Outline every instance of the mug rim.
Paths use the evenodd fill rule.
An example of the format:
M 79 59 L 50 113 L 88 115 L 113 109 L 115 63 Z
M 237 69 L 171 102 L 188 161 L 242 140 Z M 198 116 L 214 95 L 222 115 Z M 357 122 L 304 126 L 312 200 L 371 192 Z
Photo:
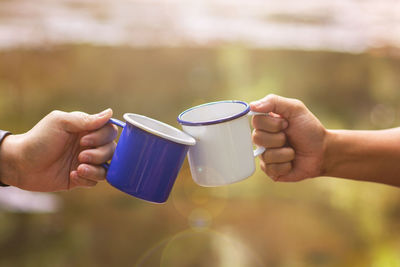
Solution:
M 192 126 L 202 126 L 216 124 L 233 120 L 243 116 L 250 112 L 250 108 L 249 104 L 243 101 L 237 100 L 221 100 L 223 101 L 219 101 L 211 102 L 195 106 L 184 111 L 180 114 L 178 115 L 177 120 L 181 125 Z M 222 104 L 220 103 L 235 103 L 244 105 L 246 108 L 245 110 L 239 113 L 220 119 L 205 121 L 196 122 L 184 120 L 183 121 L 182 116 L 189 112 L 202 107 L 218 104 Z
M 170 125 L 143 115 L 132 113 L 126 113 L 122 116 L 128 123 L 141 129 L 149 133 L 164 139 L 180 144 L 192 146 L 196 144 L 196 140 L 191 136 L 184 132 Z M 131 115 L 139 117 L 147 120 L 152 121 L 165 127 L 170 129 L 175 132 L 176 132 L 185 137 L 186 138 L 178 138 L 180 137 L 170 135 L 149 127 L 129 117 L 131 116 Z

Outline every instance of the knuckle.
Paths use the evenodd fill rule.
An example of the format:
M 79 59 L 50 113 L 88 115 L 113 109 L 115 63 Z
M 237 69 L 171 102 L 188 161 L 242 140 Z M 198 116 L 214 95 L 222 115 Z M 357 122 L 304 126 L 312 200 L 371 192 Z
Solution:
M 254 131 L 253 134 L 252 138 L 254 143 L 257 145 L 258 145 L 262 146 L 263 144 L 263 138 L 259 132 L 258 131 Z
M 49 116 L 50 118 L 56 120 L 61 119 L 65 116 L 63 116 L 64 112 L 58 110 L 54 110 L 52 111 L 48 114 L 48 118 Z
M 115 125 L 110 125 L 109 123 L 106 127 L 107 131 L 107 136 L 111 138 L 113 141 L 118 135 L 118 130 Z
M 83 127 L 86 127 L 89 122 L 90 124 L 90 116 L 87 114 L 83 112 L 78 111 L 74 111 L 74 112 L 69 113 L 76 118 L 80 123 Z
M 113 134 L 115 134 L 116 137 L 118 133 L 118 127 L 117 126 L 112 124 L 107 124 L 111 126 Z
M 271 93 L 273 94 L 269 94 L 264 98 L 267 100 L 274 100 L 278 98 L 278 95 Z
M 274 164 L 266 164 L 265 169 L 266 167 L 266 173 L 270 176 L 276 176 L 277 172 L 276 174 L 276 165 Z
M 283 164 L 282 168 L 280 172 L 281 172 L 281 175 L 285 175 L 289 173 L 290 172 L 292 168 L 292 164 L 289 162 L 284 164 Z
M 50 112 L 48 116 L 51 121 L 60 125 L 62 126 L 60 127 L 66 127 L 64 126 L 68 124 L 68 119 L 65 112 L 58 110 L 52 110 L 54 111 Z
M 102 180 L 106 178 L 106 171 L 104 167 L 101 167 L 99 171 L 99 176 L 98 174 L 99 180 Z
M 265 98 L 266 101 L 274 103 L 276 103 L 279 99 L 281 97 L 275 94 L 268 94 Z
M 276 177 L 288 174 L 291 170 L 291 163 L 283 163 L 279 164 L 271 164 L 267 165 L 267 171 L 268 175 L 275 177 Z
M 286 135 L 282 132 L 276 134 L 276 138 L 277 146 L 279 146 L 280 147 L 285 145 L 286 141 Z
M 62 112 L 63 113 L 62 111 L 58 110 L 54 110 L 50 112 L 49 115 L 55 117 L 59 116 Z
M 110 142 L 105 145 L 105 147 L 108 148 L 106 149 L 110 151 L 114 149 L 114 141 L 110 141 Z
M 288 157 L 290 161 L 295 159 L 295 152 L 293 148 L 289 148 L 287 149 Z
M 304 103 L 300 100 L 296 99 L 291 100 L 293 101 L 293 106 L 298 109 L 303 109 L 305 107 Z
M 261 116 L 253 116 L 252 121 L 252 125 L 255 129 L 259 129 L 260 127 L 260 121 L 259 117 Z
M 104 155 L 107 155 L 107 157 L 111 156 L 114 152 L 115 151 L 115 147 L 114 142 L 111 142 L 105 146 Z
M 281 164 L 281 170 L 282 172 L 286 172 L 290 170 L 291 168 L 291 162 L 288 162 Z
M 273 158 L 273 154 L 272 156 L 273 152 L 270 150 L 268 150 L 262 154 L 262 158 L 264 162 L 268 163 L 271 162 L 271 158 Z
M 282 130 L 282 119 L 277 119 L 275 118 L 271 120 L 270 125 L 271 131 L 278 132 Z
M 79 112 L 77 115 L 80 121 L 81 119 L 83 127 L 86 127 L 91 121 L 89 115 L 85 114 L 86 113 Z
M 272 165 L 271 168 L 272 172 L 276 175 L 274 176 L 278 176 L 281 172 L 281 164 L 270 164 Z

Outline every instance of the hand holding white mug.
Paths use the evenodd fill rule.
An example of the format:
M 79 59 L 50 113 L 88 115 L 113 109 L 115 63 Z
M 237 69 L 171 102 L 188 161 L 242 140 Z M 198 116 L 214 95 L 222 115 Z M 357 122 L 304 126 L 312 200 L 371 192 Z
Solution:
M 266 151 L 262 156 L 261 168 L 272 178 L 277 181 L 298 181 L 308 178 L 323 176 L 327 176 L 382 183 L 391 185 L 400 186 L 400 181 L 399 177 L 400 167 L 398 163 L 400 159 L 400 127 L 391 129 L 379 130 L 327 130 L 320 122 L 307 108 L 301 101 L 268 94 L 264 99 L 251 103 L 251 110 L 259 112 L 272 112 L 280 115 L 275 118 L 271 117 L 258 116 L 254 117 L 253 122 L 254 127 L 253 140 L 255 144 L 267 147 Z
M 261 169 L 265 172 L 273 179 L 277 181 L 297 181 L 320 175 L 322 166 L 324 140 L 326 133 L 325 129 L 319 121 L 304 105 L 301 101 L 282 97 L 274 95 L 269 95 L 264 98 L 250 104 L 251 110 L 265 113 L 272 112 L 272 116 L 255 116 L 253 119 L 253 125 L 255 129 L 253 132 L 253 142 L 258 145 L 263 146 L 267 148 L 266 152 L 261 156 L 262 160 L 260 163 Z

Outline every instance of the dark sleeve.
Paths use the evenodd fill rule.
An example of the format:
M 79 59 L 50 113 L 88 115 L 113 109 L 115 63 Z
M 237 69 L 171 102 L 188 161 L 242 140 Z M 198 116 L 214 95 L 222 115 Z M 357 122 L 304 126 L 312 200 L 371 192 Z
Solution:
M 7 135 L 11 134 L 10 132 L 6 131 L 0 130 L 0 146 L 3 140 Z M 9 186 L 5 184 L 4 184 L 1 182 L 0 181 L 0 186 Z

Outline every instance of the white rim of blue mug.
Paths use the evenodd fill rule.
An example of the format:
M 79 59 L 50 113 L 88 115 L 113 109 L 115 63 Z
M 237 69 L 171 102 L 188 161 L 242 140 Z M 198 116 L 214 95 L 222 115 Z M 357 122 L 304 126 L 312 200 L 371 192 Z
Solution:
M 176 128 L 172 126 L 157 120 L 138 114 L 131 113 L 127 113 L 123 115 L 123 118 L 129 123 L 149 133 L 160 137 L 176 143 L 192 146 L 196 144 L 196 140 L 191 136 Z M 131 118 L 130 119 L 130 115 L 136 116 L 154 122 L 170 129 L 180 135 L 184 136 L 186 138 L 181 138 L 170 135 L 167 134 L 151 128 L 138 122 Z
M 246 102 L 237 100 L 222 100 L 224 101 L 209 102 L 211 103 L 202 104 L 191 108 L 184 111 L 180 114 L 179 115 L 177 119 L 180 124 L 190 126 L 200 126 L 216 124 L 224 122 L 230 121 L 243 116 L 250 112 L 250 106 Z M 185 114 L 193 110 L 203 107 L 217 104 L 221 104 L 219 103 L 235 103 L 244 105 L 247 108 L 241 112 L 230 116 L 215 120 L 209 121 L 194 122 L 190 121 L 183 120 L 182 117 Z

